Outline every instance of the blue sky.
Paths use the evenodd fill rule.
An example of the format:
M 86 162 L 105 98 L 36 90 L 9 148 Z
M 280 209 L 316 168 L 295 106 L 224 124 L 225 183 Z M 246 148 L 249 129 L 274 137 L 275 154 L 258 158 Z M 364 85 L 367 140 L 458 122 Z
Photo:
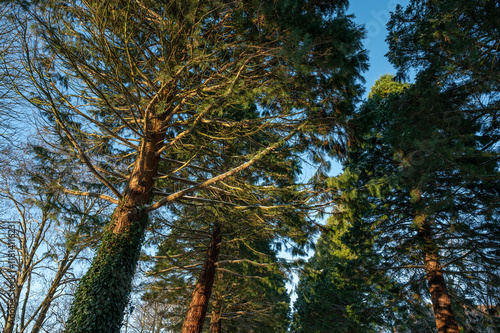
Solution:
M 385 26 L 390 17 L 390 12 L 394 10 L 398 3 L 404 7 L 408 4 L 409 0 L 349 0 L 350 4 L 347 13 L 355 15 L 355 21 L 359 24 L 363 24 L 367 31 L 366 38 L 364 41 L 364 46 L 369 52 L 369 62 L 370 66 L 369 71 L 365 73 L 366 84 L 366 88 L 365 97 L 372 85 L 382 74 L 389 73 L 395 73 L 395 69 L 388 62 L 384 55 L 389 51 L 385 40 L 387 33 Z
M 368 50 L 369 56 L 369 70 L 363 74 L 366 80 L 364 97 L 366 97 L 371 87 L 380 76 L 386 73 L 390 73 L 395 74 L 395 70 L 384 55 L 388 52 L 388 47 L 385 41 L 387 34 L 386 25 L 390 18 L 390 12 L 394 10 L 398 3 L 404 7 L 409 3 L 409 0 L 350 0 L 347 14 L 354 14 L 356 22 L 365 26 L 366 32 L 366 37 L 364 41 L 364 47 Z M 338 162 L 333 162 L 331 172 L 332 176 L 340 174 L 343 168 Z

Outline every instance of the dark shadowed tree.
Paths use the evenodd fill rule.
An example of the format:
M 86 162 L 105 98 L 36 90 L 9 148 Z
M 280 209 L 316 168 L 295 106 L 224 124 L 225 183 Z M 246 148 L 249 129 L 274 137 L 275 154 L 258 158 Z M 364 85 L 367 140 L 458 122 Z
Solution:
M 332 182 L 332 189 L 340 194 L 337 216 L 348 219 L 352 226 L 344 238 L 347 244 L 358 251 L 368 248 L 376 252 L 381 260 L 373 266 L 397 277 L 401 282 L 406 284 L 407 292 L 419 292 L 423 300 L 430 296 L 439 332 L 459 332 L 453 308 L 465 305 L 472 307 L 482 304 L 485 296 L 496 295 L 492 305 L 498 301 L 498 290 L 495 286 L 499 278 L 498 263 L 499 259 L 494 249 L 498 247 L 497 205 L 498 183 L 497 161 L 494 152 L 488 149 L 496 138 L 481 134 L 481 125 L 477 118 L 457 111 L 470 106 L 467 96 L 443 92 L 431 79 L 421 76 L 418 82 L 399 94 L 390 94 L 386 97 L 375 95 L 370 98 L 352 121 L 351 126 L 356 130 L 344 174 Z M 477 288 L 468 294 L 466 286 L 473 286 Z M 427 294 L 423 287 L 427 279 Z
M 491 219 L 495 219 L 496 212 L 487 210 L 494 207 L 497 175 L 493 172 L 482 173 L 477 169 L 486 168 L 493 169 L 498 157 L 498 146 L 499 78 L 499 54 L 500 32 L 495 18 L 500 12 L 498 1 L 469 2 L 465 1 L 420 1 L 414 0 L 405 8 L 399 7 L 393 15 L 388 25 L 390 33 L 388 39 L 390 48 L 389 59 L 397 67 L 399 77 L 407 76 L 411 73 L 416 73 L 416 80 L 423 86 L 431 86 L 434 91 L 430 96 L 453 107 L 440 115 L 450 128 L 459 129 L 464 132 L 454 132 L 458 139 L 475 135 L 476 151 L 462 151 L 462 155 L 470 153 L 468 163 L 456 163 L 454 159 L 447 159 L 461 170 L 459 176 L 472 181 L 464 187 L 470 192 L 479 182 L 483 189 L 470 194 L 471 200 L 464 200 L 464 205 L 471 204 L 478 198 L 485 201 L 470 210 L 468 228 L 473 228 L 479 238 L 487 234 L 496 235 L 496 229 L 491 230 L 493 223 L 487 224 L 481 228 L 483 218 L 474 213 L 478 209 Z M 438 146 L 443 142 L 437 138 L 441 135 L 434 132 L 433 137 L 421 142 L 419 149 L 414 152 L 422 157 L 429 153 L 439 152 Z M 489 250 L 483 249 L 483 254 L 471 260 L 468 268 L 466 264 L 460 269 L 467 271 L 477 263 L 494 262 L 499 259 L 494 250 L 496 245 L 491 243 Z M 469 283 L 466 288 L 477 304 L 490 307 L 490 300 L 479 295 L 485 295 L 485 290 L 479 292 Z M 498 271 L 493 266 L 474 269 L 479 272 L 490 272 L 498 277 Z M 483 276 L 479 281 L 486 281 L 487 286 L 496 278 Z M 467 246 L 475 248 L 475 242 L 485 244 L 471 237 L 471 241 Z M 465 292 L 463 284 L 454 287 Z M 489 186 L 490 195 L 483 192 Z M 488 294 L 498 294 L 491 290 Z

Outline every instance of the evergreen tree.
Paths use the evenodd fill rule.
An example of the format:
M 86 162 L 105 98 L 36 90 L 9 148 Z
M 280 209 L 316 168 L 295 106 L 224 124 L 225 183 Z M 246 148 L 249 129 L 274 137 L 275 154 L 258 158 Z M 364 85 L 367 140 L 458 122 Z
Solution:
M 271 331 L 285 331 L 287 326 L 288 298 L 284 288 L 284 268 L 276 258 L 276 251 L 272 249 L 276 228 L 271 225 L 280 218 L 272 211 L 266 216 L 261 213 L 241 211 L 228 208 L 192 207 L 183 214 L 182 220 L 171 224 L 173 229 L 169 236 L 160 245 L 158 253 L 153 257 L 155 265 L 149 274 L 154 281 L 145 296 L 145 300 L 178 305 L 171 312 L 162 314 L 172 325 L 170 329 L 179 330 L 193 304 L 193 300 L 197 293 L 193 289 L 200 288 L 200 282 L 207 273 L 206 262 L 213 246 L 217 246 L 218 254 L 214 261 L 214 270 L 209 274 L 214 274 L 213 293 L 210 304 L 206 303 L 210 317 L 211 331 L 260 331 L 267 327 Z M 217 243 L 213 243 L 215 232 L 219 233 L 221 238 Z
M 297 143 L 299 151 L 309 145 L 320 149 L 336 143 L 317 139 L 323 137 L 352 110 L 352 100 L 357 96 L 359 72 L 363 69 L 366 56 L 361 50 L 360 38 L 362 33 L 343 12 L 346 6 L 345 0 L 328 3 L 307 1 L 281 2 L 239 1 L 235 2 L 149 1 L 51 1 L 30 5 L 29 17 L 35 24 L 33 33 L 23 35 L 22 41 L 24 49 L 20 61 L 26 71 L 24 79 L 32 85 L 33 90 L 18 90 L 46 119 L 45 131 L 57 138 L 58 153 L 84 166 L 93 178 L 90 182 L 58 187 L 63 191 L 76 195 L 99 197 L 116 205 L 90 269 L 80 282 L 67 324 L 67 332 L 117 332 L 121 324 L 149 215 L 152 211 L 189 201 L 210 203 L 222 193 L 225 199 L 239 197 L 238 191 L 223 184 L 226 179 L 245 173 L 267 156 L 279 161 L 279 148 L 288 143 Z M 244 141 L 259 132 L 266 132 L 270 139 L 264 144 L 250 143 L 247 150 L 239 156 L 226 155 L 225 145 Z M 257 103 L 259 110 L 256 119 L 236 120 L 228 115 L 228 110 Z M 23 84 L 21 77 L 15 84 Z
M 337 216 L 350 222 L 352 226 L 344 240 L 358 252 L 366 248 L 372 249 L 382 259 L 376 264 L 379 269 L 395 275 L 399 281 L 406 284 L 408 292 L 419 292 L 422 300 L 426 299 L 422 282 L 426 278 L 439 333 L 459 331 L 450 298 L 456 301 L 456 306 L 478 306 L 486 293 L 498 300 L 497 282 L 499 277 L 498 262 L 494 249 L 498 247 L 498 227 L 496 222 L 498 186 L 497 162 L 485 147 L 493 140 L 480 135 L 481 125 L 474 116 L 454 112 L 468 106 L 467 97 L 440 91 L 439 87 L 421 76 L 418 82 L 400 94 L 390 94 L 385 97 L 373 94 L 351 123 L 357 135 L 353 140 L 344 174 L 331 182 L 332 188 L 341 194 Z M 478 288 L 472 293 L 458 289 L 472 284 Z M 454 116 L 452 123 L 448 116 L 451 112 Z
M 292 332 L 378 332 L 384 327 L 389 329 L 394 322 L 393 318 L 398 314 L 392 314 L 400 302 L 391 298 L 397 295 L 397 282 L 392 280 L 383 272 L 372 268 L 377 257 L 372 253 L 366 252 L 362 254 L 356 253 L 343 243 L 342 238 L 350 227 L 349 223 L 341 224 L 331 218 L 317 243 L 314 256 L 307 262 L 300 276 L 292 324 Z
M 405 8 L 397 8 L 388 25 L 390 32 L 388 39 L 390 48 L 389 59 L 397 68 L 399 76 L 407 76 L 412 72 L 416 73 L 417 83 L 433 87 L 433 96 L 439 100 L 448 100 L 453 107 L 441 115 L 449 127 L 457 130 L 456 134 L 463 137 L 465 132 L 471 135 L 474 129 L 476 150 L 462 152 L 462 156 L 469 154 L 468 163 L 456 163 L 456 159 L 449 159 L 460 171 L 454 176 L 467 182 L 463 184 L 472 199 L 462 201 L 464 214 L 471 214 L 467 226 L 470 242 L 465 242 L 464 247 L 473 249 L 483 246 L 482 253 L 477 256 L 468 256 L 471 260 L 456 271 L 492 272 L 488 276 L 464 273 L 467 277 L 474 276 L 474 281 L 482 281 L 486 283 L 456 285 L 456 288 L 470 297 L 476 305 L 492 309 L 494 302 L 484 294 L 497 295 L 496 291 L 485 291 L 483 286 L 498 283 L 494 281 L 498 275 L 496 263 L 498 259 L 495 242 L 487 244 L 485 235 L 498 235 L 494 222 L 483 223 L 475 212 L 480 211 L 487 220 L 495 219 L 495 199 L 497 192 L 496 162 L 498 153 L 498 126 L 497 118 L 499 107 L 499 61 L 498 63 L 500 36 L 496 18 L 500 12 L 498 2 L 489 0 L 477 2 L 457 1 L 420 1 L 414 0 Z M 425 151 L 436 151 L 441 142 L 434 140 L 427 140 L 419 147 L 428 146 L 416 153 L 422 156 Z M 491 266 L 481 266 L 490 261 Z M 477 289 L 473 285 L 482 286 Z
M 245 288 L 241 285 L 249 284 L 244 277 L 249 276 L 253 279 L 260 275 L 260 279 L 265 278 L 266 269 L 262 272 L 240 271 L 248 263 L 277 266 L 278 263 L 259 263 L 259 258 L 255 258 L 255 253 L 248 251 L 237 251 L 233 255 L 233 260 L 220 263 L 236 263 L 238 273 L 223 274 L 227 278 L 219 279 L 219 285 L 214 285 L 217 270 L 225 270 L 219 266 L 218 260 L 220 251 L 225 251 L 222 255 L 226 256 L 231 249 L 243 241 L 262 245 L 268 242 L 277 242 L 278 237 L 292 238 L 293 242 L 304 243 L 311 231 L 301 216 L 300 207 L 305 198 L 296 189 L 295 181 L 300 171 L 298 162 L 290 151 L 281 149 L 271 158 L 265 157 L 256 163 L 253 171 L 226 180 L 225 184 L 235 189 L 246 189 L 239 194 L 238 201 L 252 208 L 248 211 L 242 207 L 231 206 L 222 193 L 216 202 L 222 204 L 226 199 L 225 208 L 191 206 L 178 211 L 172 210 L 180 218 L 171 225 L 174 230 L 168 243 L 168 247 L 186 249 L 190 260 L 197 260 L 204 263 L 192 292 L 190 304 L 183 325 L 183 330 L 189 330 L 192 325 L 194 331 L 201 330 L 211 297 L 210 292 L 213 288 L 221 288 L 220 284 L 227 285 L 227 280 L 234 274 L 241 278 L 233 281 L 231 287 L 223 290 L 234 289 L 240 296 L 230 295 L 232 300 L 239 299 L 244 306 L 236 312 L 233 302 L 226 302 L 221 299 L 224 295 L 218 292 L 217 311 L 212 310 L 212 315 L 221 319 L 212 324 L 212 327 L 221 327 L 220 320 L 229 318 L 220 311 L 239 313 L 236 317 L 244 317 L 246 313 L 252 313 L 253 321 L 243 318 L 237 320 L 242 328 L 250 329 L 268 318 L 273 306 L 260 304 L 271 302 L 265 298 L 276 290 L 264 288 L 258 297 L 251 297 L 247 295 L 257 295 L 255 291 L 244 293 Z M 248 142 L 239 142 L 223 147 L 227 155 L 240 155 L 250 147 L 252 143 L 264 144 L 272 137 L 272 133 L 265 132 L 252 136 Z M 254 119 L 256 115 L 256 107 L 230 110 L 232 119 Z M 193 248 L 203 248 L 206 243 L 200 243 L 199 235 L 212 235 L 205 258 L 192 254 Z M 263 180 L 267 184 L 275 184 L 271 192 L 259 193 L 255 190 Z M 282 326 L 288 321 L 282 316 L 274 316 L 272 321 Z M 165 285 L 170 286 L 168 274 L 161 278 Z M 185 290 L 189 281 L 175 279 L 173 281 L 184 283 L 184 288 L 176 286 Z M 253 284 L 255 288 L 262 288 L 266 286 Z M 264 212 L 259 210 L 263 205 L 267 206 Z M 225 164 L 223 156 L 218 163 Z M 186 230 L 195 234 L 193 239 Z M 223 244 L 233 244 L 229 249 Z M 175 316 L 184 317 L 178 311 Z M 241 319 L 246 319 L 247 323 L 243 325 Z M 166 243 L 162 243 L 161 247 L 165 249 Z M 162 296 L 172 299 L 168 294 Z M 178 234 L 175 228 L 181 228 Z M 260 250 L 266 253 L 271 250 Z M 177 295 L 181 298 L 188 297 Z

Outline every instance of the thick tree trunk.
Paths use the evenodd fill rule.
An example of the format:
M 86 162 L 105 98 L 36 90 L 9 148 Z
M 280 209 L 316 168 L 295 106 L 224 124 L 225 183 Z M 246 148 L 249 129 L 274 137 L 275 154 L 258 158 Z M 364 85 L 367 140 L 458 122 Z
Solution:
M 183 324 L 182 333 L 201 333 L 202 331 L 205 318 L 214 282 L 216 270 L 216 265 L 218 258 L 222 236 L 220 225 L 216 224 L 213 229 L 210 244 L 207 253 L 206 259 L 203 265 L 203 269 L 192 295 L 192 299 L 185 319 Z
M 119 205 L 114 212 L 111 221 L 106 228 L 99 248 L 90 268 L 80 282 L 71 309 L 70 316 L 67 322 L 66 332 L 71 333 L 81 332 L 96 333 L 119 333 L 122 322 L 124 311 L 127 304 L 132 282 L 139 256 L 142 242 L 147 225 L 147 216 L 142 207 L 146 206 L 150 200 L 155 178 L 158 171 L 159 161 L 158 150 L 163 146 L 164 133 L 160 130 L 162 119 L 151 117 L 148 121 L 149 127 L 139 149 L 137 158 L 126 189 Z
M 424 263 L 426 272 L 426 277 L 433 307 L 438 333 L 458 333 L 459 331 L 453 312 L 444 277 L 442 268 L 439 264 L 436 243 L 432 239 L 430 222 L 425 221 L 419 232 L 419 236 L 425 241 L 423 248 Z

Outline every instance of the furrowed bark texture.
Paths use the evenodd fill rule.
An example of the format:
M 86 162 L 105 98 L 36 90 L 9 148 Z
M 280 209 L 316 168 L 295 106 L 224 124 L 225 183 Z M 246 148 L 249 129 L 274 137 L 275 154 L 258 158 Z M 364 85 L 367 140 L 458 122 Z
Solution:
M 205 318 L 214 282 L 216 270 L 216 265 L 218 258 L 222 236 L 220 225 L 216 224 L 213 229 L 210 244 L 207 253 L 206 259 L 204 263 L 202 272 L 193 292 L 191 302 L 185 319 L 183 324 L 182 333 L 201 333 L 202 331 Z
M 139 256 L 142 242 L 147 225 L 147 214 L 141 209 L 149 203 L 159 164 L 159 156 L 155 153 L 162 147 L 165 133 L 160 130 L 162 119 L 155 117 L 149 117 L 149 129 L 141 144 L 135 164 L 125 192 L 119 205 L 114 212 L 110 223 L 106 228 L 103 238 L 91 266 L 79 284 L 67 323 L 66 332 L 70 333 L 83 332 L 94 333 L 119 332 L 122 323 L 124 311 L 127 304 L 132 281 Z
M 432 239 L 430 227 L 429 223 L 427 221 L 423 226 L 418 235 L 426 242 L 423 248 L 424 263 L 426 272 L 426 277 L 433 307 L 438 333 L 458 333 L 459 331 L 453 312 L 450 298 L 447 291 L 446 282 L 443 275 L 443 271 L 438 261 L 437 249 L 435 244 Z

